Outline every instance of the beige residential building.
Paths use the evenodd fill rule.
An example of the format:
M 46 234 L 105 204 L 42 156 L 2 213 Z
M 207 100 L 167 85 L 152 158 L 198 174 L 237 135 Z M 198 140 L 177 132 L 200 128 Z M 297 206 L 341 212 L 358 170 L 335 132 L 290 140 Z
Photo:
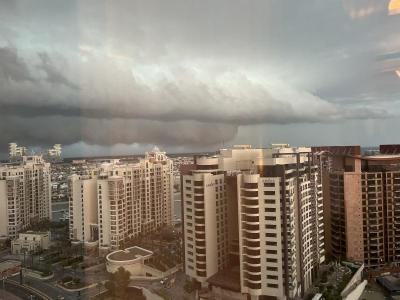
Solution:
M 11 238 L 15 238 L 19 232 L 29 226 L 31 223 L 46 219 L 51 219 L 51 207 L 50 203 L 51 199 L 50 168 L 50 164 L 45 162 L 41 156 L 24 156 L 22 162 L 15 164 L 8 164 L 0 165 L 0 235 L 7 236 Z
M 172 225 L 173 207 L 173 172 L 172 161 L 161 151 L 156 149 L 146 154 L 144 158 L 135 163 L 122 163 L 117 160 L 102 164 L 90 169 L 89 175 L 74 175 L 70 177 L 70 198 L 69 202 L 71 239 L 88 243 L 98 241 L 100 251 L 105 252 L 118 249 L 126 239 L 153 231 L 165 225 Z
M 248 146 L 236 146 L 232 149 L 223 149 L 217 156 L 196 158 L 194 168 L 182 175 L 182 195 L 185 256 L 185 273 L 205 286 L 210 284 L 212 293 L 236 299 L 294 299 L 310 287 L 320 264 L 325 260 L 322 187 L 318 166 L 314 165 L 310 148 L 292 148 L 284 144 L 279 144 L 267 149 L 252 149 Z

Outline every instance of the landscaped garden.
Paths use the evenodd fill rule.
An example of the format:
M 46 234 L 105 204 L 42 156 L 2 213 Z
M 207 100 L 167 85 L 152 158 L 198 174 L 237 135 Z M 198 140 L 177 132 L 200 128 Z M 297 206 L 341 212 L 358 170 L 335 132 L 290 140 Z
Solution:
M 126 271 L 124 268 L 120 267 L 116 273 L 110 274 L 110 278 L 105 284 L 106 291 L 104 291 L 92 299 L 97 300 L 126 300 L 130 299 L 141 300 L 146 300 L 146 298 L 143 294 L 142 290 L 138 288 L 133 287 L 129 287 L 130 275 L 129 271 Z

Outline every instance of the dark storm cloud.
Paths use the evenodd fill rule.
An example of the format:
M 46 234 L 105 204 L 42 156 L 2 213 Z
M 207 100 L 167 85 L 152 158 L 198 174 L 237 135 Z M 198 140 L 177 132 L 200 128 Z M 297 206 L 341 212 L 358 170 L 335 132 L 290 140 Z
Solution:
M 41 65 L 38 65 L 38 68 L 42 70 L 46 73 L 46 80 L 51 83 L 56 84 L 61 84 L 73 89 L 78 89 L 78 85 L 73 83 L 69 80 L 61 73 L 62 71 L 56 69 L 49 56 L 47 53 L 42 52 L 38 54 L 38 55 L 41 61 Z
M 203 123 L 182 121 L 165 123 L 156 121 L 142 120 L 112 119 L 113 120 L 72 117 L 25 117 L 3 116 L 0 120 L 0 127 L 2 130 L 2 137 L 0 141 L 0 149 L 6 149 L 8 140 L 16 140 L 20 143 L 28 145 L 39 146 L 53 145 L 56 141 L 65 145 L 72 144 L 83 139 L 87 144 L 110 145 L 121 143 L 130 144 L 133 140 L 137 143 L 151 144 L 156 139 L 159 144 L 168 146 L 173 145 L 197 145 L 201 146 L 219 144 L 224 141 L 221 137 L 225 137 L 228 140 L 233 138 L 237 132 L 237 126 L 211 123 Z
M 18 82 L 23 81 L 34 81 L 33 77 L 31 77 L 29 69 L 24 60 L 17 56 L 17 50 L 9 47 L 0 48 L 0 82 L 4 83 L 8 83 L 10 81 L 14 81 Z
M 163 1 L 24 1 L 20 0 L 11 5 L 0 3 L 0 118 L 7 131 L 7 142 L 22 137 L 25 142 L 35 144 L 60 142 L 66 144 L 84 141 L 90 144 L 136 143 L 152 143 L 184 145 L 206 143 L 213 144 L 232 139 L 241 125 L 249 128 L 256 124 L 283 124 L 334 123 L 357 119 L 364 120 L 398 116 L 399 83 L 395 71 L 397 67 L 390 53 L 396 53 L 400 48 L 398 31 L 399 19 L 394 16 L 388 17 L 387 7 L 388 1 L 356 0 L 308 0 L 300 3 L 291 1 L 227 1 L 186 1 L 181 0 Z M 46 133 L 36 134 L 37 128 L 45 129 L 51 126 Z

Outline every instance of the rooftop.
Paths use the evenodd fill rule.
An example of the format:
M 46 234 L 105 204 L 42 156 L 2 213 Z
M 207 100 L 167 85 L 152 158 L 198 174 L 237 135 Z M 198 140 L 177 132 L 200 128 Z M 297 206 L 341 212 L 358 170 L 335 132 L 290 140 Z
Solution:
M 137 246 L 135 246 L 122 250 L 120 250 L 110 253 L 107 257 L 108 260 L 121 261 L 126 261 L 133 260 L 138 258 L 150 256 L 154 253 L 150 251 Z

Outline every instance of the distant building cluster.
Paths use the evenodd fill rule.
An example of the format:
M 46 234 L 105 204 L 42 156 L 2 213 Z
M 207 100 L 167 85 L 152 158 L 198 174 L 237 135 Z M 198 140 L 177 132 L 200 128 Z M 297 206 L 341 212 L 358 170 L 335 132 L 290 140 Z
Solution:
M 349 146 L 293 147 L 287 144 L 274 144 L 267 148 L 253 148 L 249 145 L 237 145 L 211 155 L 177 156 L 171 158 L 157 148 L 145 153 L 145 157 L 127 156 L 120 159 L 100 158 L 76 160 L 50 165 L 61 157 L 61 145 L 56 145 L 41 155 L 29 156 L 27 148 L 10 143 L 10 162 L 0 165 L 0 237 L 11 238 L 12 253 L 18 254 L 48 249 L 50 234 L 46 232 L 25 232 L 35 223 L 52 217 L 52 198 L 63 214 L 58 220 L 68 220 L 69 236 L 73 243 L 82 243 L 92 253 L 104 255 L 116 250 L 107 258 L 110 271 L 124 263 L 115 258 L 125 254 L 130 269 L 138 271 L 137 276 L 148 272 L 138 254 L 141 248 L 131 247 L 122 252 L 135 238 L 174 224 L 174 213 L 182 224 L 184 271 L 200 288 L 199 299 L 300 299 L 312 288 L 326 261 L 348 261 L 357 266 L 363 265 L 365 274 L 400 271 L 400 145 L 381 145 L 379 149 Z M 174 203 L 180 203 L 180 210 L 174 211 Z
M 32 223 L 51 218 L 51 204 L 50 163 L 45 162 L 41 156 L 23 156 L 21 162 L 17 163 L 0 165 L 0 235 L 15 238 L 19 232 L 27 228 Z
M 28 148 L 24 146 L 20 146 L 16 143 L 9 143 L 9 158 L 10 162 L 17 162 L 22 161 L 23 157 L 29 155 L 29 153 Z M 55 144 L 53 147 L 46 150 L 37 154 L 42 156 L 46 161 L 51 162 L 58 162 L 62 160 L 62 148 L 61 144 Z
M 140 234 L 146 234 L 164 226 L 172 224 L 173 212 L 173 163 L 165 154 L 157 149 L 146 153 L 145 157 L 134 163 L 122 163 L 118 160 L 112 160 L 108 163 L 88 167 L 85 171 L 86 175 L 71 175 L 69 182 L 69 189 L 70 235 L 71 239 L 83 242 L 88 246 L 98 246 L 101 254 L 118 249 L 127 239 L 136 237 Z

